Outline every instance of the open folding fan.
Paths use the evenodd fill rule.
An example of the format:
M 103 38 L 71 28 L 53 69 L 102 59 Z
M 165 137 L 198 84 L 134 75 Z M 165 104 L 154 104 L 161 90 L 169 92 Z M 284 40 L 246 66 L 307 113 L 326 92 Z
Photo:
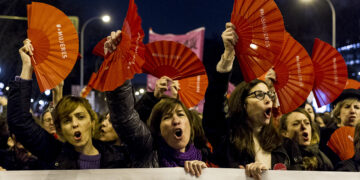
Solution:
M 100 68 L 97 74 L 97 77 L 94 82 L 93 88 L 102 91 L 111 91 L 122 84 L 127 80 L 132 78 L 137 73 L 142 73 L 141 67 L 145 61 L 144 58 L 145 49 L 144 45 L 142 41 L 144 37 L 144 33 L 141 27 L 141 19 L 137 12 L 137 7 L 134 0 L 130 0 L 127 14 L 125 20 L 124 20 L 122 29 L 121 40 L 117 47 L 115 51 L 109 55 L 105 56 L 105 59 Z
M 352 158 L 355 153 L 354 146 L 354 139 L 355 127 L 346 126 L 339 128 L 333 132 L 327 144 L 328 147 L 333 150 L 333 152 L 337 154 L 341 160 L 346 160 Z
M 97 75 L 98 77 L 97 73 L 93 73 L 92 76 L 91 76 L 89 81 L 87 85 L 84 90 L 84 92 L 83 90 L 80 94 L 80 96 L 84 98 L 87 97 L 87 96 L 91 91 L 93 88 L 92 88 L 95 84 L 94 85 L 96 78 L 97 80 Z
M 79 43 L 77 31 L 68 17 L 60 10 L 48 4 L 36 2 L 33 2 L 29 5 L 27 5 L 28 27 L 27 34 L 34 48 L 32 62 L 39 86 L 41 92 L 43 92 L 47 89 L 52 89 L 66 78 L 71 71 L 78 57 Z
M 94 48 L 93 47 L 92 54 L 93 54 L 97 56 L 105 57 L 104 50 L 104 45 L 107 39 L 108 38 L 103 38 L 102 40 L 98 42 Z
M 360 89 L 360 82 L 356 80 L 352 79 L 348 79 L 347 81 L 344 89 Z
M 179 80 L 180 89 L 178 93 L 181 101 L 185 104 L 185 106 L 189 108 L 194 106 L 198 104 L 200 101 L 204 99 L 204 97 L 208 84 L 208 79 L 206 74 L 201 74 L 203 75 L 199 75 L 191 77 L 184 78 Z
M 314 81 L 314 71 L 311 59 L 304 47 L 293 38 L 290 34 L 286 32 L 284 44 L 283 49 L 274 66 L 274 70 L 276 74 L 276 80 L 274 84 L 275 89 L 279 100 L 281 112 L 285 114 L 294 110 L 302 104 L 306 100 L 312 89 Z
M 314 67 L 315 77 L 315 81 L 313 90 L 316 101 L 319 107 L 326 105 L 330 103 L 336 99 L 341 93 L 345 87 L 348 76 L 347 67 L 345 62 L 343 58 L 339 52 L 329 44 L 316 38 L 314 44 L 312 52 L 312 59 Z
M 243 74 L 244 80 L 248 82 L 260 76 L 266 72 L 271 68 L 276 57 L 280 54 L 284 38 L 284 22 L 280 11 L 273 0 L 235 0 L 231 17 L 231 22 L 235 25 L 237 34 L 239 38 L 235 48 L 238 61 L 239 61 L 241 70 Z
M 146 50 L 145 57 L 146 61 L 142 68 L 143 68 L 144 73 L 147 73 L 159 78 L 165 74 L 169 77 L 173 79 L 178 79 L 197 75 L 206 74 L 205 69 L 201 61 L 191 49 L 179 43 L 172 41 L 155 41 L 157 42 L 148 43 L 146 46 Z
M 143 65 L 143 69 L 144 73 L 147 73 L 159 78 L 163 76 L 167 76 L 175 80 L 179 80 L 180 87 L 179 94 L 181 101 L 188 107 L 192 107 L 199 103 L 204 97 L 206 88 L 208 83 L 205 69 L 201 61 L 191 49 L 179 43 L 172 41 L 156 41 L 146 45 L 146 52 L 145 56 L 146 60 L 145 64 Z

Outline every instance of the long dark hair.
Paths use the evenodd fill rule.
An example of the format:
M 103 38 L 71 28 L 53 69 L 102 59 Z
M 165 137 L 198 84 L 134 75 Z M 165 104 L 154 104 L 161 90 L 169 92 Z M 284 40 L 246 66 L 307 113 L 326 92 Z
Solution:
M 245 100 L 249 93 L 251 89 L 255 86 L 261 82 L 267 86 L 266 82 L 256 79 L 248 83 L 244 81 L 239 84 L 232 93 L 229 100 L 229 110 L 228 115 L 230 119 L 230 127 L 232 127 L 230 136 L 230 140 L 237 150 L 241 153 L 245 152 L 255 157 L 254 145 L 253 136 L 253 130 L 250 125 L 248 121 L 248 115 L 245 106 Z M 262 149 L 269 152 L 273 151 L 275 149 L 282 144 L 282 138 L 273 126 L 271 121 L 270 124 L 263 127 L 258 137 L 259 143 Z

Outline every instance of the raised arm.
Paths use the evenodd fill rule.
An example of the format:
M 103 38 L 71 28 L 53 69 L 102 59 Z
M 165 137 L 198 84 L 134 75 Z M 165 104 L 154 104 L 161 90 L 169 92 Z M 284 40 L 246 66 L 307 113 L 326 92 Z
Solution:
M 32 78 L 33 68 L 31 65 L 31 58 L 33 49 L 30 40 L 25 40 L 24 45 L 19 51 L 22 61 L 22 69 L 20 77 L 21 78 L 17 77 L 16 80 L 10 83 L 10 89 L 8 103 L 8 108 L 7 115 L 9 128 L 11 132 L 15 134 L 16 138 L 32 153 L 41 159 L 45 161 L 50 161 L 54 160 L 59 152 L 60 148 L 62 144 L 53 137 L 37 124 L 35 122 L 30 111 L 30 100 L 32 89 Z
M 225 50 L 220 60 L 217 65 L 215 74 L 209 78 L 209 82 L 207 90 L 205 96 L 205 100 L 203 116 L 203 126 L 206 136 L 213 147 L 215 156 L 217 160 L 216 164 L 217 163 L 221 166 L 225 164 L 224 162 L 226 158 L 224 149 L 227 138 L 228 130 L 228 123 L 226 117 L 226 113 L 225 109 L 226 103 L 226 93 L 234 59 L 235 59 L 234 45 L 236 44 L 237 40 L 237 36 L 235 32 L 234 27 L 231 23 L 226 23 L 226 30 L 223 32 L 222 37 L 224 44 Z
M 106 92 L 107 101 L 110 112 L 110 120 L 114 128 L 118 134 L 121 140 L 126 144 L 129 149 L 130 154 L 133 161 L 133 167 L 152 167 L 154 166 L 153 162 L 154 158 L 153 147 L 153 139 L 151 133 L 149 129 L 144 122 L 141 121 L 139 116 L 137 112 L 134 108 L 135 101 L 135 97 L 132 90 L 132 86 L 129 80 L 122 85 L 117 88 L 113 91 Z M 111 52 L 115 50 L 114 48 L 120 41 L 120 36 L 121 34 L 119 30 L 117 33 L 113 32 L 105 44 L 105 52 Z M 106 48 L 111 46 L 111 49 Z

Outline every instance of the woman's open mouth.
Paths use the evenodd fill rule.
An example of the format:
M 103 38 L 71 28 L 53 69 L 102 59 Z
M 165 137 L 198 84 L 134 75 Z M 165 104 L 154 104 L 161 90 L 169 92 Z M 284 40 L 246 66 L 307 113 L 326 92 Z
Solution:
M 267 108 L 264 113 L 264 115 L 266 118 L 270 118 L 271 116 L 271 108 Z
M 81 132 L 80 131 L 76 131 L 74 134 L 74 140 L 76 141 L 80 141 L 81 139 Z
M 308 133 L 307 132 L 303 132 L 302 135 L 302 137 L 305 142 L 309 141 Z
M 175 129 L 175 135 L 176 139 L 180 139 L 182 137 L 183 133 L 182 129 L 178 128 L 179 129 Z

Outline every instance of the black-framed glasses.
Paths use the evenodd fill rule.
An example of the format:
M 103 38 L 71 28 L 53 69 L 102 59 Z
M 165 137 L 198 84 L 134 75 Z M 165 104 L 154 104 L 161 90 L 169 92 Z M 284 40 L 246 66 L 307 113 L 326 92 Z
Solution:
M 259 90 L 252 92 L 247 95 L 249 96 L 254 95 L 256 99 L 257 98 L 259 100 L 263 100 L 265 97 L 265 95 L 269 95 L 267 96 L 273 101 L 274 101 L 276 96 L 275 97 L 275 93 L 274 91 L 270 91 L 266 92 Z

